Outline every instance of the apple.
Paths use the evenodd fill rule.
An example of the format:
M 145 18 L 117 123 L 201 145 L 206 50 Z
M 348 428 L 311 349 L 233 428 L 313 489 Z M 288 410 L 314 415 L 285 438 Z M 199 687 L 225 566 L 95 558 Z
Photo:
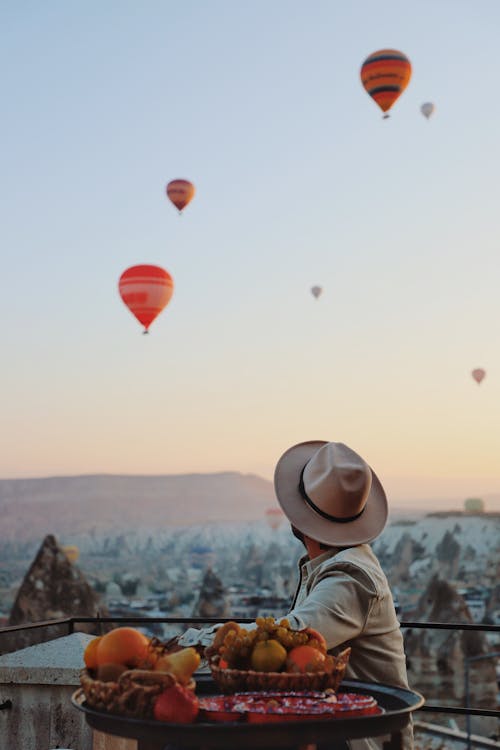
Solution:
M 155 702 L 153 711 L 155 719 L 166 722 L 185 723 L 192 723 L 195 719 L 199 710 L 199 703 L 198 699 L 194 693 L 181 685 L 177 683 L 162 692 L 158 697 Z
M 288 654 L 285 668 L 287 672 L 301 673 L 312 672 L 321 672 L 325 671 L 325 654 L 315 647 L 307 645 L 301 645 L 292 649 Z

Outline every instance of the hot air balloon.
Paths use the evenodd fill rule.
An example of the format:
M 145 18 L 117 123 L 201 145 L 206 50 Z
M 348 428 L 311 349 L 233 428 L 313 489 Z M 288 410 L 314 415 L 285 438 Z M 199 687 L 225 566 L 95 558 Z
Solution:
M 426 102 L 421 105 L 420 109 L 422 114 L 423 114 L 428 120 L 430 117 L 433 113 L 435 109 L 435 105 L 431 102 Z
M 477 368 L 473 370 L 472 371 L 472 376 L 475 381 L 479 384 L 481 383 L 484 378 L 486 374 L 485 370 L 481 368 Z
M 275 531 L 281 524 L 285 517 L 283 511 L 279 507 L 269 508 L 266 512 L 266 519 L 269 526 Z
M 366 91 L 374 100 L 384 113 L 388 111 L 405 89 L 411 77 L 411 64 L 408 58 L 401 52 L 391 49 L 384 49 L 373 53 L 366 58 L 361 68 L 360 74 L 362 83 Z M 390 117 L 386 113 L 383 118 Z
M 151 324 L 169 302 L 173 294 L 174 284 L 172 277 L 167 271 L 160 267 L 152 265 L 136 265 L 125 270 L 120 277 L 118 287 L 123 301 L 137 319 L 144 327 L 144 333 L 148 333 L 148 329 Z
M 314 285 L 316 286 L 311 287 L 311 292 L 313 296 L 317 299 L 318 299 L 320 295 L 321 295 L 323 290 L 321 286 Z
M 168 197 L 178 210 L 180 214 L 184 208 L 188 205 L 195 195 L 195 187 L 190 181 L 183 179 L 176 179 L 169 182 L 166 187 L 166 193 Z
M 79 548 L 74 545 L 67 545 L 62 547 L 64 553 L 69 561 L 69 562 L 73 563 L 77 561 L 79 557 Z

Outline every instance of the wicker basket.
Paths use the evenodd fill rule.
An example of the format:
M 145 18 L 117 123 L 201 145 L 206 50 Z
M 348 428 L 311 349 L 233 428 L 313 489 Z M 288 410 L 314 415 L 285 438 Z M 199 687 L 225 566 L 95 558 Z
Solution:
M 347 648 L 335 657 L 333 669 L 330 673 L 322 672 L 295 673 L 281 672 L 261 672 L 250 670 L 225 669 L 218 667 L 219 657 L 215 656 L 210 660 L 209 664 L 214 681 L 222 692 L 228 694 L 240 692 L 267 691 L 271 690 L 282 691 L 301 691 L 305 690 L 320 691 L 328 688 L 337 690 L 344 676 L 351 649 Z
M 123 672 L 116 681 L 105 682 L 100 680 L 94 679 L 88 670 L 84 669 L 80 674 L 80 680 L 86 701 L 89 706 L 97 710 L 137 718 L 151 718 L 153 714 L 154 702 L 159 694 L 176 683 L 176 678 L 170 673 L 157 671 L 133 669 Z M 195 683 L 192 678 L 185 688 L 195 691 Z

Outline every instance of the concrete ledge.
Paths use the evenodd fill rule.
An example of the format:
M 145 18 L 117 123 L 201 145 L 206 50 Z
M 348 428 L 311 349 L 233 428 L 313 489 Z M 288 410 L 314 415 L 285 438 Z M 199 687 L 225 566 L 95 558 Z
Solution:
M 0 656 L 0 684 L 53 684 L 79 686 L 79 674 L 84 665 L 83 654 L 87 645 L 95 636 L 78 632 Z
M 71 695 L 80 684 L 79 675 L 83 665 L 83 654 L 87 644 L 94 636 L 81 633 L 75 633 L 0 656 L 0 702 L 10 701 L 11 707 L 0 712 L 0 750 L 45 750 L 58 747 L 76 750 L 92 750 L 92 733 L 83 713 L 75 709 L 71 703 Z

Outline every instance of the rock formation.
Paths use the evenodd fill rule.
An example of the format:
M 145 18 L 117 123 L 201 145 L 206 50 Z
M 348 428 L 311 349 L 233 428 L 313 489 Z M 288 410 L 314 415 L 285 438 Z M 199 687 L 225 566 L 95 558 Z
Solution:
M 494 658 L 488 658 L 466 662 L 467 659 L 488 654 L 491 650 L 483 632 L 465 631 L 452 628 L 448 630 L 423 629 L 408 629 L 405 635 L 405 649 L 407 656 L 408 677 L 411 686 L 422 693 L 428 701 L 446 705 L 467 705 L 465 672 L 468 665 L 469 687 L 469 707 L 495 709 L 497 689 Z M 472 623 L 472 618 L 464 600 L 449 583 L 434 576 L 427 588 L 420 598 L 414 620 L 419 622 Z M 495 731 L 495 721 L 491 719 L 492 728 L 488 726 L 488 719 L 481 719 L 479 723 L 474 721 L 477 733 L 487 735 Z
M 90 586 L 81 571 L 70 561 L 53 535 L 46 535 L 19 589 L 10 614 L 8 625 L 20 625 L 74 616 L 96 617 L 109 615 L 106 608 L 100 604 L 97 595 Z M 47 639 L 46 629 L 42 627 L 39 631 L 40 638 L 37 638 L 37 630 L 17 630 L 15 649 Z M 95 625 L 85 627 L 83 624 L 76 629 L 95 632 Z M 67 625 L 65 633 L 58 631 L 54 636 L 67 634 Z
M 193 616 L 198 617 L 230 617 L 229 605 L 224 588 L 221 581 L 213 571 L 209 568 L 204 575 L 198 600 L 193 611 Z

